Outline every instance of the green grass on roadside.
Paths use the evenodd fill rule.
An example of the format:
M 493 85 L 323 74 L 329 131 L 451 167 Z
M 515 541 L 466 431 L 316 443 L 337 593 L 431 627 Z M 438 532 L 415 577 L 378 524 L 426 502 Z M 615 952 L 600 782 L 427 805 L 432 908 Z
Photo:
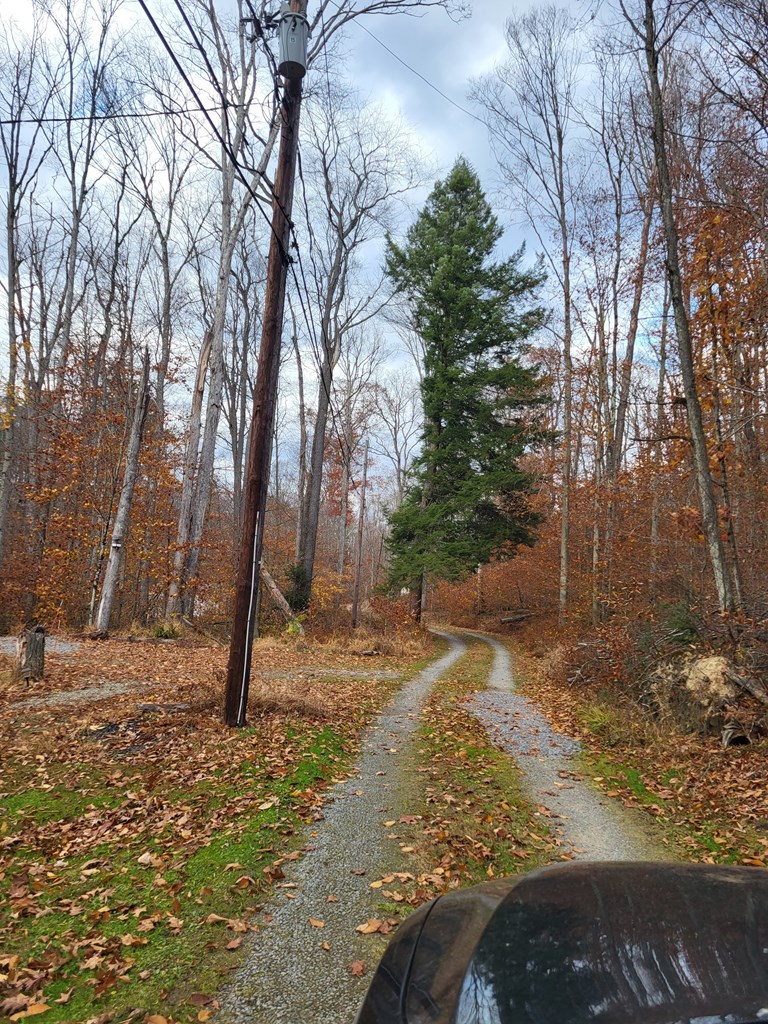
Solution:
M 304 750 L 289 772 L 272 780 L 252 760 L 243 759 L 239 771 L 220 782 L 210 780 L 176 796 L 179 804 L 203 804 L 209 816 L 248 797 L 250 807 L 243 821 L 224 822 L 196 849 L 189 851 L 176 827 L 166 828 L 149 841 L 143 837 L 104 842 L 83 856 L 45 864 L 40 852 L 16 848 L 11 867 L 0 881 L 0 954 L 19 956 L 18 970 L 32 971 L 37 963 L 56 964 L 56 980 L 45 986 L 46 1022 L 83 1021 L 111 1011 L 119 1021 L 138 1008 L 154 1014 L 172 1005 L 175 1021 L 197 1020 L 199 1008 L 183 1002 L 192 994 L 212 995 L 220 985 L 265 890 L 264 869 L 299 844 L 305 817 L 304 794 L 343 771 L 352 752 L 347 740 L 327 726 L 303 738 Z M 85 796 L 55 790 L 12 795 L 0 802 L 0 818 L 31 816 L 38 822 L 56 822 L 63 827 L 88 809 L 119 806 L 118 796 L 95 780 Z M 27 887 L 36 894 L 17 916 L 9 896 Z M 154 787 L 155 798 L 168 796 Z M 205 923 L 211 914 L 220 919 Z
M 12 994 L 24 976 L 30 980 L 25 990 L 49 1007 L 40 1018 L 46 1022 L 125 1021 L 159 1013 L 181 1024 L 205 1019 L 204 998 L 213 998 L 229 971 L 240 961 L 238 950 L 250 929 L 258 926 L 258 912 L 273 877 L 280 878 L 280 858 L 297 856 L 327 786 L 347 770 L 358 749 L 357 730 L 348 723 L 321 724 L 296 718 L 284 731 L 281 755 L 264 757 L 259 724 L 226 737 L 225 755 L 193 784 L 179 785 L 177 775 L 159 770 L 157 764 L 108 760 L 58 763 L 48 756 L 43 781 L 29 760 L 5 758 L 0 806 L 0 980 Z M 0 993 L 0 1021 L 24 1009 L 20 1001 L 16 1006 Z M 387 680 L 366 713 L 372 712 L 400 683 Z M 84 758 L 95 748 L 83 743 Z
M 623 796 L 652 813 L 657 826 L 682 859 L 701 860 L 729 864 L 765 862 L 767 845 L 764 834 L 744 822 L 737 823 L 726 817 L 714 818 L 687 814 L 677 794 L 685 788 L 688 771 L 684 765 L 672 765 L 658 778 L 654 778 L 643 764 L 623 752 L 621 763 L 616 756 L 585 749 L 578 756 L 578 768 L 610 796 Z

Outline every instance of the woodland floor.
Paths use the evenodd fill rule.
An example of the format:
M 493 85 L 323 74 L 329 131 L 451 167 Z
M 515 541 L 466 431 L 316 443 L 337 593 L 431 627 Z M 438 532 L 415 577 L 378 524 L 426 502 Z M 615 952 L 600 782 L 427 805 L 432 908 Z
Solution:
M 638 717 L 587 693 L 548 684 L 541 662 L 516 649 L 514 662 L 524 690 L 562 734 L 579 738 L 585 749 L 536 789 L 503 747 L 520 711 L 498 696 L 505 652 L 467 636 L 468 649 L 405 714 L 408 730 L 384 719 L 365 742 L 384 762 L 356 779 L 361 736 L 396 692 L 413 693 L 418 674 L 446 642 L 414 640 L 399 647 L 399 657 L 363 654 L 364 645 L 261 640 L 256 645 L 249 728 L 231 733 L 219 721 L 225 650 L 181 642 L 84 642 L 76 651 L 49 656 L 45 683 L 29 688 L 4 681 L 0 701 L 0 1019 L 84 1022 L 237 1020 L 230 994 L 244 991 L 249 950 L 294 908 L 306 942 L 349 981 L 350 999 L 358 1001 L 387 935 L 409 909 L 449 888 L 585 854 L 569 830 L 569 808 L 555 803 L 590 780 L 603 788 L 602 805 L 639 807 L 669 855 L 760 864 L 768 848 L 768 751 L 764 745 L 722 750 L 714 740 L 671 737 L 638 725 Z M 321 850 L 337 807 L 368 799 L 377 814 L 376 841 L 318 906 L 303 900 L 300 873 Z M 347 907 L 343 939 L 329 922 Z M 349 882 L 369 894 L 366 913 Z M 497 714 L 487 733 L 477 716 Z M 543 751 L 535 743 L 528 756 L 541 763 Z M 259 1024 L 289 1020 L 274 1013 Z M 524 769 L 525 753 L 513 753 Z

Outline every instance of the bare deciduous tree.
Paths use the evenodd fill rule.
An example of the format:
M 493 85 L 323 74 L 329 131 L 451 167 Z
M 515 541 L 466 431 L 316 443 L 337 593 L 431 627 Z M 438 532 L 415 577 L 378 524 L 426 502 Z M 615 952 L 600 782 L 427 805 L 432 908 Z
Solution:
M 652 134 L 665 243 L 667 273 L 688 418 L 691 434 L 694 464 L 703 524 L 720 610 L 727 613 L 735 609 L 736 602 L 721 535 L 718 511 L 710 465 L 710 458 L 695 374 L 693 350 L 679 254 L 678 228 L 675 222 L 674 201 L 668 156 L 668 143 L 662 89 L 661 55 L 691 15 L 692 7 L 663 2 L 659 19 L 654 0 L 644 0 L 636 12 L 620 0 L 621 10 L 644 51 L 652 119 Z
M 491 143 L 508 187 L 509 206 L 524 210 L 529 223 L 541 241 L 562 294 L 563 400 L 561 476 L 560 613 L 564 616 L 568 598 L 569 556 L 569 514 L 572 464 L 573 338 L 572 262 L 575 239 L 575 200 L 585 176 L 577 151 L 579 130 L 577 121 L 576 96 L 581 58 L 579 30 L 575 21 L 564 9 L 548 6 L 508 19 L 506 29 L 508 55 L 495 73 L 474 84 L 473 97 L 482 107 L 489 127 Z M 553 248 L 549 243 L 550 233 L 557 239 Z

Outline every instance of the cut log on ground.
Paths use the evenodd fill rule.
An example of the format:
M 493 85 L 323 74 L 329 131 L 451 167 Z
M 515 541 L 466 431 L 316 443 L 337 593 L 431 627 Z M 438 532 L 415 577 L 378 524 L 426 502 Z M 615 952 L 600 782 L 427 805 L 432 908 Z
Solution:
M 499 617 L 500 618 L 500 623 L 505 624 L 513 623 L 525 620 L 533 616 L 535 612 L 528 610 L 522 610 Z
M 44 675 L 44 665 L 45 629 L 42 625 L 22 631 L 17 638 L 17 657 L 15 671 L 15 679 L 35 682 L 43 680 Z

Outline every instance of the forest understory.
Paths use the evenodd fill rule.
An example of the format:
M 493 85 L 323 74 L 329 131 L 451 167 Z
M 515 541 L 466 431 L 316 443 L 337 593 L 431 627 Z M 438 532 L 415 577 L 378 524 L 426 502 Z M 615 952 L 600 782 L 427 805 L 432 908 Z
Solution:
M 371 637 L 317 641 L 289 638 L 257 640 L 249 728 L 231 732 L 220 721 L 225 649 L 191 640 L 86 641 L 72 654 L 50 655 L 44 682 L 9 684 L 11 658 L 4 658 L 0 811 L 0 889 L 4 902 L 0 931 L 0 974 L 4 988 L 0 1019 L 18 1020 L 39 1014 L 52 1021 L 207 1021 L 217 1009 L 217 992 L 241 959 L 243 940 L 259 926 L 270 891 L 279 892 L 285 863 L 301 858 L 321 824 L 327 790 L 352 769 L 362 731 L 391 695 L 440 648 L 430 636 L 412 631 L 384 654 L 372 653 Z M 643 706 L 582 660 L 578 667 L 571 650 L 548 643 L 530 626 L 508 640 L 522 691 L 541 707 L 556 729 L 583 742 L 578 775 L 599 785 L 607 796 L 648 812 L 673 854 L 683 859 L 765 866 L 768 849 L 768 744 L 763 740 L 723 747 L 722 738 Z M 419 811 L 393 822 L 399 847 L 414 860 L 409 873 L 370 880 L 383 890 L 380 915 L 362 925 L 386 936 L 407 910 L 455 885 L 465 885 L 570 856 L 551 833 L 547 815 L 520 795 L 515 766 L 495 749 L 462 701 L 483 687 L 489 648 L 470 641 L 470 652 L 436 688 L 423 713 L 419 742 L 424 789 Z M 349 964 L 350 971 L 369 972 L 371 964 L 362 959 Z

